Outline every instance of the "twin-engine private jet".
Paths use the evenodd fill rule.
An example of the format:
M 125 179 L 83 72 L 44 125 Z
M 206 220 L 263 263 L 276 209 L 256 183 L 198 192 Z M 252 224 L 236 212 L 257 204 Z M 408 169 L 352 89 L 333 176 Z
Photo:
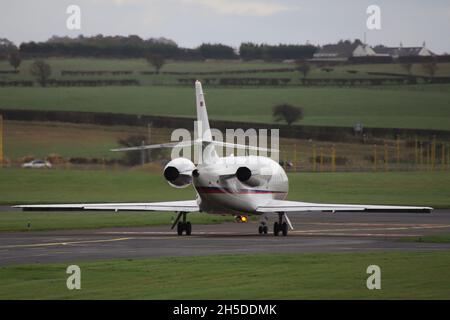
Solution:
M 324 204 L 285 200 L 288 193 L 288 178 L 283 168 L 275 161 L 268 157 L 253 155 L 219 157 L 215 146 L 223 147 L 252 148 L 247 146 L 221 142 L 212 139 L 204 96 L 201 83 L 197 80 L 195 84 L 196 96 L 197 122 L 201 124 L 198 128 L 198 139 L 187 141 L 135 147 L 116 149 L 111 151 L 132 151 L 149 149 L 181 147 L 200 145 L 199 149 L 202 153 L 202 161 L 196 165 L 189 159 L 182 157 L 174 158 L 165 166 L 163 174 L 168 183 L 175 188 L 181 188 L 193 185 L 197 193 L 196 200 L 140 203 L 123 203 L 19 205 L 15 207 L 25 210 L 103 210 L 124 211 L 165 211 L 179 213 L 172 226 L 172 230 L 176 225 L 178 235 L 191 235 L 192 229 L 191 223 L 186 219 L 187 213 L 198 212 L 204 212 L 212 214 L 229 214 L 237 216 L 260 215 L 261 221 L 258 230 L 259 234 L 268 234 L 268 227 L 266 222 L 268 213 L 275 214 L 276 220 L 273 225 L 273 234 L 287 236 L 289 228 L 294 229 L 287 214 L 311 212 L 372 211 L 400 211 L 431 212 L 432 208 L 428 207 L 370 205 L 352 204 Z M 262 148 L 252 147 L 258 151 Z

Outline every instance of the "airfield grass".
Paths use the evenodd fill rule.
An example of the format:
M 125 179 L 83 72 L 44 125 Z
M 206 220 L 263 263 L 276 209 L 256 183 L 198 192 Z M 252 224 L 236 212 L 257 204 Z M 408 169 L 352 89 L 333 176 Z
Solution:
M 209 115 L 211 119 L 251 122 L 273 123 L 272 109 L 276 104 L 285 103 L 302 106 L 305 114 L 299 124 L 333 126 L 352 126 L 359 121 L 367 127 L 380 127 L 413 128 L 450 130 L 450 109 L 448 105 L 450 98 L 450 85 L 423 85 L 410 87 L 406 86 L 361 88 L 307 88 L 303 87 L 267 88 L 231 88 L 205 87 Z M 0 108 L 43 110 L 102 112 L 191 117 L 195 117 L 195 96 L 191 87 L 159 86 L 143 86 L 121 87 L 107 86 L 109 87 L 68 87 L 50 88 L 32 87 L 28 88 L 12 87 L 0 88 Z
M 114 171 L 98 170 L 44 170 L 0 169 L 0 204 L 6 205 L 43 203 L 136 202 L 146 202 L 194 199 L 195 193 L 192 187 L 184 189 L 174 189 L 167 184 L 161 174 L 139 170 L 118 170 Z M 437 208 L 450 208 L 450 172 L 378 172 L 376 173 L 301 173 L 289 174 L 290 182 L 289 200 L 337 203 L 353 203 L 430 206 Z M 171 213 L 130 213 L 124 212 L 112 213 L 64 212 L 18 212 L 0 211 L 0 231 L 42 230 L 145 226 L 170 224 L 175 215 Z M 231 221 L 231 217 L 213 216 L 194 213 L 189 216 L 192 223 L 218 223 L 224 221 Z M 30 222 L 31 228 L 27 227 Z
M 415 242 L 436 243 L 450 243 L 450 234 L 438 234 L 434 235 L 429 235 L 413 237 L 404 237 L 400 239 L 399 240 L 399 241 L 406 242 Z
M 0 212 L 0 231 L 33 231 L 56 230 L 95 229 L 104 228 L 127 227 L 138 227 L 161 226 L 171 226 L 178 214 L 173 213 L 153 212 L 121 212 L 117 213 L 105 212 L 60 212 L 51 212 Z M 235 220 L 232 216 L 211 215 L 204 213 L 194 213 L 189 215 L 189 221 L 194 224 L 214 224 Z
M 450 262 L 450 252 L 377 253 L 268 254 L 218 255 L 194 257 L 175 257 L 139 260 L 121 260 L 77 263 L 81 269 L 81 290 L 67 290 L 66 285 L 66 264 L 43 264 L 0 267 L 0 299 L 450 299 L 450 274 L 447 269 Z M 381 267 L 381 290 L 367 290 L 366 281 L 369 276 L 366 272 L 367 267 L 374 264 Z

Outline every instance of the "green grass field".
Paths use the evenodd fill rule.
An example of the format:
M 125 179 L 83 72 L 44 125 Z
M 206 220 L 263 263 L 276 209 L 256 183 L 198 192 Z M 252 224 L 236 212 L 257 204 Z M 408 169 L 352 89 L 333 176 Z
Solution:
M 448 268 L 450 261 L 450 252 L 418 253 L 351 253 L 329 254 L 275 254 L 229 255 L 194 257 L 176 257 L 140 260 L 124 260 L 78 263 L 81 269 L 81 290 L 67 290 L 66 281 L 68 276 L 65 272 L 68 265 L 59 264 L 0 267 L 0 299 L 450 299 L 450 275 Z M 367 276 L 366 268 L 373 263 L 381 267 L 381 290 L 367 290 L 366 285 Z
M 102 171 L 98 170 L 45 170 L 1 169 L 0 174 L 0 205 L 43 203 L 112 202 L 140 202 L 194 199 L 194 188 L 178 189 L 171 188 L 160 174 L 137 170 Z M 450 208 L 450 172 L 396 172 L 380 173 L 306 173 L 290 174 L 290 188 L 289 199 L 307 201 L 337 203 L 353 203 L 432 206 L 436 208 Z M 67 229 L 159 225 L 170 224 L 174 214 L 123 213 L 92 213 L 22 212 L 0 212 L 0 231 L 14 231 L 27 230 L 30 222 L 32 230 Z M 192 214 L 192 221 L 198 223 L 212 223 L 224 221 L 230 221 L 230 217 L 211 216 Z
M 302 106 L 305 110 L 305 119 L 300 123 L 312 125 L 351 126 L 360 121 L 367 127 L 387 127 L 437 129 L 450 130 L 450 85 L 387 86 L 364 88 L 298 88 L 294 87 L 282 88 L 229 88 L 205 87 L 211 119 L 219 119 L 258 122 L 273 122 L 271 111 L 273 106 L 284 102 Z M 161 75 L 140 75 L 140 71 L 152 70 L 144 59 L 76 59 L 52 58 L 47 60 L 52 67 L 54 78 L 69 79 L 74 77 L 60 77 L 61 70 L 132 70 L 134 74 L 127 76 L 77 77 L 82 79 L 103 78 L 137 78 L 145 86 L 141 87 L 77 87 L 41 88 L 37 86 L 32 88 L 0 88 L 0 108 L 95 111 L 175 116 L 195 116 L 193 88 L 185 87 L 173 87 L 179 77 L 198 78 L 194 72 L 234 70 L 267 69 L 293 67 L 292 64 L 282 63 L 226 61 L 182 62 L 170 61 L 164 66 L 163 71 L 193 72 L 187 76 Z M 314 78 L 359 77 L 368 77 L 367 72 L 382 72 L 405 73 L 400 64 L 363 65 L 337 65 L 332 72 L 325 72 L 318 68 L 313 69 L 309 77 Z M 32 60 L 24 60 L 17 75 L 0 74 L 0 80 L 30 80 L 29 70 Z M 254 73 L 224 76 L 241 77 L 289 77 L 298 82 L 300 75 L 296 72 L 284 72 L 280 73 Z M 437 71 L 438 76 L 450 76 L 450 63 L 441 63 Z M 421 65 L 415 64 L 412 70 L 413 74 L 424 75 Z M 5 70 L 10 68 L 7 61 L 0 61 L 0 69 Z M 357 74 L 351 74 L 347 70 L 355 70 Z M 154 86 L 156 84 L 167 86 Z
M 61 76 L 61 70 L 125 71 L 126 70 L 133 71 L 133 75 L 123 75 L 113 76 L 117 78 L 128 78 L 137 79 L 144 84 L 160 83 L 169 84 L 176 84 L 178 78 L 205 77 L 209 78 L 220 77 L 269 77 L 290 78 L 292 83 L 299 83 L 300 72 L 268 72 L 233 74 L 220 75 L 220 71 L 235 71 L 263 69 L 295 68 L 295 64 L 291 63 L 255 61 L 221 60 L 193 61 L 167 61 L 161 72 L 189 72 L 189 75 L 141 75 L 140 71 L 151 71 L 155 70 L 143 59 L 111 59 L 79 58 L 46 58 L 52 69 L 52 78 L 59 79 L 82 79 L 93 78 L 100 79 L 106 76 Z M 377 72 L 407 74 L 406 70 L 398 63 L 390 64 L 372 64 L 340 65 L 332 67 L 332 71 L 327 72 L 318 67 L 313 66 L 307 78 L 367 78 L 390 77 L 385 76 L 370 75 L 366 72 Z M 0 75 L 0 79 L 11 80 L 32 80 L 29 70 L 33 60 L 25 59 L 19 68 L 19 74 L 12 75 L 6 74 Z M 450 72 L 450 63 L 439 63 L 435 76 L 448 76 Z M 423 76 L 427 74 L 421 64 L 414 64 L 411 71 L 413 75 Z M 0 70 L 8 70 L 12 68 L 7 61 L 0 61 Z M 198 75 L 198 72 L 216 72 L 219 74 L 203 75 Z
M 95 202 L 110 201 L 124 202 L 180 200 L 192 199 L 195 195 L 193 188 L 177 189 L 170 187 L 164 179 L 163 174 L 139 170 L 118 170 L 114 171 L 98 170 L 38 170 L 16 169 L 0 169 L 0 204 L 35 203 Z M 328 173 L 293 173 L 289 174 L 290 187 L 289 198 L 293 200 L 331 202 L 358 203 L 427 205 L 444 208 L 450 207 L 450 172 L 424 172 Z
M 367 127 L 385 127 L 435 129 L 450 130 L 450 86 L 439 85 L 440 90 L 420 89 L 424 86 L 416 86 L 416 91 L 406 86 L 390 88 L 250 88 L 206 88 L 208 111 L 211 119 L 231 120 L 249 122 L 273 123 L 272 110 L 273 106 L 282 103 L 289 103 L 304 107 L 305 117 L 298 124 L 334 126 L 352 126 L 359 121 Z M 91 88 L 87 87 L 57 88 L 0 88 L 0 108 L 47 110 L 90 111 L 158 115 L 195 117 L 195 99 L 193 87 L 152 87 L 105 87 Z
M 433 235 L 414 237 L 405 237 L 401 239 L 400 240 L 400 241 L 405 242 L 416 242 L 435 243 L 450 243 L 450 234 L 435 234 L 437 235 Z

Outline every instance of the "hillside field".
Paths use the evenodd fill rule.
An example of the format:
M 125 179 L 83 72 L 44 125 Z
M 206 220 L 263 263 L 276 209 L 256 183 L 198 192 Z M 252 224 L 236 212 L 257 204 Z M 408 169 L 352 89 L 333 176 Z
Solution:
M 368 127 L 413 128 L 450 130 L 450 85 L 430 85 L 411 87 L 406 86 L 363 88 L 303 88 L 298 87 L 276 88 L 232 88 L 204 87 L 210 119 L 273 123 L 272 108 L 279 103 L 289 103 L 304 108 L 304 118 L 298 124 L 333 126 L 351 126 L 359 122 Z M 0 88 L 0 108 L 105 112 L 172 116 L 195 117 L 195 96 L 193 87 L 147 86 L 131 87 L 100 87 L 18 88 L 14 87 Z
M 151 72 L 155 70 L 149 65 L 145 59 L 115 59 L 93 58 L 47 58 L 46 60 L 52 68 L 52 79 L 80 79 L 110 77 L 112 76 L 83 76 L 69 75 L 61 76 L 61 71 L 65 70 L 74 71 L 78 70 L 87 71 L 132 71 L 132 75 L 118 75 L 112 77 L 119 78 L 137 79 L 144 85 L 160 83 L 165 84 L 176 84 L 180 78 L 246 77 L 290 78 L 292 84 L 297 84 L 302 76 L 298 71 L 270 72 L 266 71 L 258 72 L 247 72 L 232 74 L 221 74 L 222 71 L 234 71 L 282 69 L 292 69 L 296 67 L 294 63 L 278 62 L 252 61 L 226 60 L 186 61 L 174 61 L 168 60 L 161 70 L 162 74 L 141 74 L 141 72 Z M 349 64 L 321 67 L 313 66 L 307 78 L 389 78 L 389 75 L 373 75 L 366 72 L 375 72 L 399 74 L 408 74 L 400 63 L 390 63 L 388 64 Z M 21 80 L 32 80 L 29 70 L 34 59 L 24 59 L 19 69 L 19 73 L 14 75 L 0 75 L 0 79 Z M 439 63 L 436 72 L 436 76 L 450 76 L 450 63 Z M 411 75 L 424 76 L 428 75 L 420 63 L 412 65 Z M 0 70 L 8 70 L 12 68 L 7 61 L 0 61 Z M 163 72 L 172 72 L 189 73 L 179 75 L 165 74 Z M 212 74 L 205 75 L 200 73 L 207 72 Z

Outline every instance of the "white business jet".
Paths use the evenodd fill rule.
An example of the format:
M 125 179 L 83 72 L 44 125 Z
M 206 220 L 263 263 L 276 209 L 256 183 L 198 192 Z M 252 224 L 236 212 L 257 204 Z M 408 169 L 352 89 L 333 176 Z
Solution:
M 112 151 L 132 151 L 149 149 L 181 147 L 200 145 L 199 149 L 202 154 L 202 161 L 196 165 L 189 159 L 182 157 L 173 159 L 165 166 L 163 174 L 170 185 L 176 188 L 183 188 L 191 185 L 195 188 L 197 195 L 196 200 L 140 203 L 61 204 L 41 205 L 20 205 L 16 207 L 29 211 L 48 210 L 102 210 L 123 211 L 166 211 L 179 213 L 172 226 L 172 230 L 176 225 L 178 234 L 190 235 L 192 231 L 191 223 L 186 219 L 187 214 L 193 212 L 204 212 L 212 214 L 229 214 L 240 217 L 248 215 L 258 215 L 262 216 L 258 230 L 260 234 L 268 234 L 267 217 L 269 213 L 276 214 L 277 218 L 273 226 L 273 234 L 277 237 L 280 233 L 285 237 L 288 233 L 288 228 L 294 229 L 287 214 L 311 212 L 368 211 L 401 211 L 430 212 L 433 208 L 427 207 L 337 204 L 326 204 L 284 200 L 288 193 L 288 178 L 283 168 L 275 161 L 268 157 L 253 155 L 219 157 L 214 146 L 225 147 L 246 148 L 252 150 L 262 150 L 262 148 L 220 142 L 212 139 L 203 91 L 200 81 L 195 82 L 196 95 L 197 121 L 200 125 L 197 140 L 117 149 Z

